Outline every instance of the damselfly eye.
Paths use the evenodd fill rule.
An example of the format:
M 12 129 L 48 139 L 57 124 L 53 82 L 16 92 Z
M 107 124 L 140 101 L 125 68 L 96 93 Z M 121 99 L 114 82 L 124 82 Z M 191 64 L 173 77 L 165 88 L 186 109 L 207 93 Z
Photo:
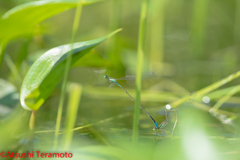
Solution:
M 108 75 L 104 75 L 104 78 L 107 79 L 108 79 Z

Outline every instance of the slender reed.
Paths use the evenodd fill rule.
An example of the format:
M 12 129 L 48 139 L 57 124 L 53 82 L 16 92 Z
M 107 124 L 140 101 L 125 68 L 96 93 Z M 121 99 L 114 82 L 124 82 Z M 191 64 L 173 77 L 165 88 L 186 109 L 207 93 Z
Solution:
M 69 92 L 69 96 L 67 112 L 66 120 L 65 131 L 66 131 L 64 135 L 64 142 L 63 142 L 65 150 L 69 150 L 70 145 L 71 145 L 73 133 L 73 131 L 72 131 L 74 127 L 77 115 L 79 103 L 80 103 L 82 91 L 82 86 L 74 83 L 71 83 L 68 88 Z
M 196 99 L 207 94 L 208 93 L 220 87 L 225 84 L 226 84 L 231 81 L 239 77 L 240 77 L 240 71 L 239 71 L 235 73 L 230 75 L 229 76 L 222 79 L 202 89 L 198 91 L 197 90 L 197 94 Z M 172 108 L 175 108 L 186 101 L 189 100 L 190 96 L 189 94 L 188 96 L 186 96 L 181 99 L 174 102 L 170 104 Z
M 235 87 L 224 96 L 211 108 L 215 111 L 219 109 L 223 103 L 224 103 L 235 94 L 238 92 L 239 92 L 240 88 L 240 85 L 239 85 Z
M 151 31 L 150 31 L 151 36 L 150 51 L 150 67 L 151 71 L 153 71 L 157 73 L 160 73 L 162 69 L 164 56 L 164 34 L 165 8 L 166 0 L 161 0 L 157 1 L 152 1 L 150 2 L 151 10 L 151 17 L 150 21 Z
M 144 40 L 145 37 L 144 37 L 146 29 L 147 7 L 148 9 L 148 0 L 142 0 L 141 9 L 140 21 L 139 26 L 139 33 L 138 42 L 137 61 L 136 80 L 136 98 L 134 112 L 133 132 L 132 136 L 132 140 L 133 144 L 136 144 L 138 140 L 138 135 L 139 119 L 140 107 L 139 109 L 140 103 L 141 86 L 142 80 L 141 81 L 142 74 L 142 70 L 144 54 L 143 52 Z
M 195 59 L 199 59 L 203 58 L 203 47 L 205 38 L 205 33 L 207 14 L 207 9 L 209 1 L 210 0 L 194 0 L 193 14 L 191 27 L 190 46 L 190 50 L 191 54 Z
M 54 142 L 54 148 L 55 150 L 58 144 L 58 138 L 59 132 L 61 121 L 62 112 L 63 108 L 65 94 L 67 81 L 69 69 L 70 69 L 72 57 L 72 53 L 68 54 L 67 60 L 66 62 L 64 74 L 63 81 L 61 89 L 60 101 L 59 102 L 58 111 L 57 115 L 56 126 Z M 79 25 L 80 19 L 82 8 L 82 2 L 83 1 L 79 0 L 78 5 L 76 9 L 74 21 L 73 25 L 71 41 L 71 44 L 73 44 L 77 31 Z
M 117 36 L 112 37 L 112 40 L 108 42 L 107 43 L 107 47 L 106 51 L 111 62 L 114 68 L 114 69 L 118 69 L 116 71 L 120 73 L 122 72 L 124 68 L 122 62 L 121 63 L 121 58 L 119 54 L 119 35 L 115 35 Z M 110 19 L 109 26 L 109 30 L 110 32 L 117 29 L 118 28 L 120 28 L 121 14 L 122 4 L 122 0 L 115 0 L 111 1 Z
M 32 132 L 33 134 L 35 125 L 36 117 L 36 112 L 38 111 L 33 110 L 30 118 L 29 125 L 30 129 Z
M 14 80 L 17 87 L 19 91 L 21 87 L 22 80 L 21 76 L 16 66 L 9 55 L 6 54 L 4 58 L 6 62 L 6 63 L 9 68 L 11 72 L 11 76 L 15 79 Z
M 3 60 L 4 54 L 6 48 L 6 44 L 8 43 L 2 42 L 1 41 L 0 48 L 0 67 L 1 65 Z
M 34 145 L 34 130 L 35 126 L 36 116 L 37 111 L 33 110 L 30 118 L 29 124 L 30 132 L 29 131 L 30 135 L 29 133 L 30 141 L 30 147 L 31 145 L 30 149 L 33 151 L 35 151 L 34 148 L 35 148 Z M 32 158 L 30 159 L 32 160 Z
M 235 17 L 234 30 L 234 34 L 235 44 L 237 48 L 235 49 L 239 50 L 240 46 L 239 48 L 240 38 L 240 28 L 239 30 L 240 24 L 240 1 L 238 0 L 236 0 L 236 6 Z

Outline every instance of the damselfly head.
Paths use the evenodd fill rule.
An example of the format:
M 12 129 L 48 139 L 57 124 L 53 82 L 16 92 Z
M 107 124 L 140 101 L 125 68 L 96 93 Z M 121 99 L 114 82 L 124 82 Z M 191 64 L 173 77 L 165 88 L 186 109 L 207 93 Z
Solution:
M 105 79 L 109 79 L 108 75 L 104 75 L 104 77 Z

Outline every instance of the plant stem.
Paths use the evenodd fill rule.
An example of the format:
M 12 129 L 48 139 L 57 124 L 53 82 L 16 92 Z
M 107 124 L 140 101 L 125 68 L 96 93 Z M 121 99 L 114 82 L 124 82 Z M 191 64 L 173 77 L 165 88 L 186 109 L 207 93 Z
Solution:
M 109 41 L 107 44 L 107 53 L 110 60 L 114 68 L 115 70 L 116 68 L 116 72 L 121 73 L 123 73 L 124 67 L 121 61 L 121 58 L 119 54 L 119 35 L 117 35 L 112 38 L 112 41 Z M 112 2 L 111 0 L 111 5 L 110 16 L 109 31 L 115 30 L 120 27 L 121 16 L 122 0 L 113 0 Z
M 31 115 L 29 125 L 31 132 L 32 134 L 34 131 L 35 124 L 36 118 L 36 112 L 38 111 L 33 110 Z
M 239 86 L 235 87 L 229 92 L 224 96 L 219 99 L 221 100 L 217 100 L 219 101 L 211 108 L 215 111 L 218 110 L 221 106 L 223 103 L 224 103 L 235 94 L 238 92 L 239 92 L 240 88 L 240 84 Z
M 7 43 L 3 42 L 1 42 L 0 47 L 0 68 L 3 60 L 3 59 L 6 46 Z
M 230 75 L 229 76 L 222 79 L 202 89 L 198 91 L 197 90 L 197 94 L 196 99 L 197 99 L 202 96 L 203 96 L 212 91 L 218 88 L 239 77 L 240 77 L 240 71 L 239 71 L 235 73 Z M 190 96 L 189 94 L 188 96 L 186 96 L 170 104 L 172 108 L 176 108 L 177 107 L 181 104 L 188 100 L 189 100 Z
M 59 102 L 58 111 L 57 115 L 56 126 L 54 142 L 54 149 L 56 149 L 58 144 L 58 137 L 60 128 L 62 112 L 63 108 L 65 94 L 67 81 L 69 69 L 70 69 L 72 57 L 72 53 L 68 54 L 68 55 L 65 67 L 63 81 L 61 89 L 60 101 Z M 71 44 L 73 43 L 76 35 L 80 20 L 82 8 L 82 2 L 83 1 L 79 0 L 78 5 L 76 9 L 74 21 L 73 27 L 71 40 Z
M 209 0 L 194 0 L 193 14 L 192 21 L 191 31 L 190 42 L 190 50 L 191 54 L 195 59 L 199 59 L 203 58 L 203 49 L 205 33 L 206 24 L 207 14 L 207 9 Z
M 237 48 L 235 49 L 239 50 L 240 36 L 240 32 L 239 28 L 240 24 L 240 0 L 236 0 L 236 7 L 235 16 L 234 31 L 235 44 Z
M 19 91 L 20 91 L 22 80 L 21 76 L 19 72 L 19 71 L 9 55 L 8 54 L 4 56 L 6 57 L 4 57 L 5 61 L 11 72 L 11 74 L 13 77 L 16 85 Z
M 142 0 L 141 8 L 141 12 L 139 28 L 138 46 L 137 61 L 136 80 L 136 98 L 134 112 L 133 132 L 132 138 L 133 138 L 132 142 L 134 143 L 132 144 L 136 144 L 138 140 L 138 135 L 139 119 L 140 107 L 139 109 L 140 104 L 141 86 L 142 80 L 141 82 L 142 72 L 143 60 L 144 56 L 143 49 L 144 41 L 144 37 L 146 29 L 146 22 L 147 14 L 148 0 Z
M 68 150 L 71 144 L 72 140 L 73 130 L 77 115 L 79 103 L 80 103 L 82 91 L 82 86 L 74 83 L 71 83 L 68 88 L 69 88 L 69 95 L 68 106 L 66 120 L 65 131 L 66 131 L 64 135 L 64 146 L 65 150 Z
M 164 34 L 165 8 L 166 0 L 159 0 L 157 1 L 151 1 L 150 5 L 151 7 L 151 17 L 150 24 L 151 28 L 150 32 L 151 36 L 150 51 L 150 70 L 159 74 L 162 72 L 164 57 Z
M 34 150 L 34 130 L 35 126 L 36 116 L 37 111 L 33 110 L 30 118 L 29 124 L 30 132 L 29 131 L 30 135 L 29 133 L 30 141 L 30 147 L 33 152 Z

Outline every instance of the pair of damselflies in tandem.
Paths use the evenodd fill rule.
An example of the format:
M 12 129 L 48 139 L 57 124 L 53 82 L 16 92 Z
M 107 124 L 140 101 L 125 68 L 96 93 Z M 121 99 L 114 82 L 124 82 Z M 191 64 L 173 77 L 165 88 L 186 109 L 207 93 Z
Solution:
M 167 110 L 165 110 L 165 115 L 166 119 L 159 125 L 158 124 L 152 116 L 140 105 L 138 106 L 150 117 L 154 124 L 155 125 L 154 130 L 156 130 L 156 134 L 158 129 L 159 130 L 163 133 L 164 136 L 165 134 L 165 130 L 162 129 L 168 124 L 168 113 L 169 111 L 174 111 L 176 114 L 176 118 L 175 123 L 173 127 L 172 134 L 173 135 L 174 130 L 176 126 L 178 120 L 177 111 L 176 109 L 172 109 L 170 110 L 170 108 L 167 108 Z M 118 82 L 118 80 L 127 80 L 135 78 L 133 77 L 135 76 L 131 76 L 123 77 L 118 79 L 110 77 L 107 75 L 106 75 L 103 77 L 111 83 L 115 84 L 121 88 L 123 90 L 124 90 L 127 95 L 135 102 L 135 99 L 121 86 Z

